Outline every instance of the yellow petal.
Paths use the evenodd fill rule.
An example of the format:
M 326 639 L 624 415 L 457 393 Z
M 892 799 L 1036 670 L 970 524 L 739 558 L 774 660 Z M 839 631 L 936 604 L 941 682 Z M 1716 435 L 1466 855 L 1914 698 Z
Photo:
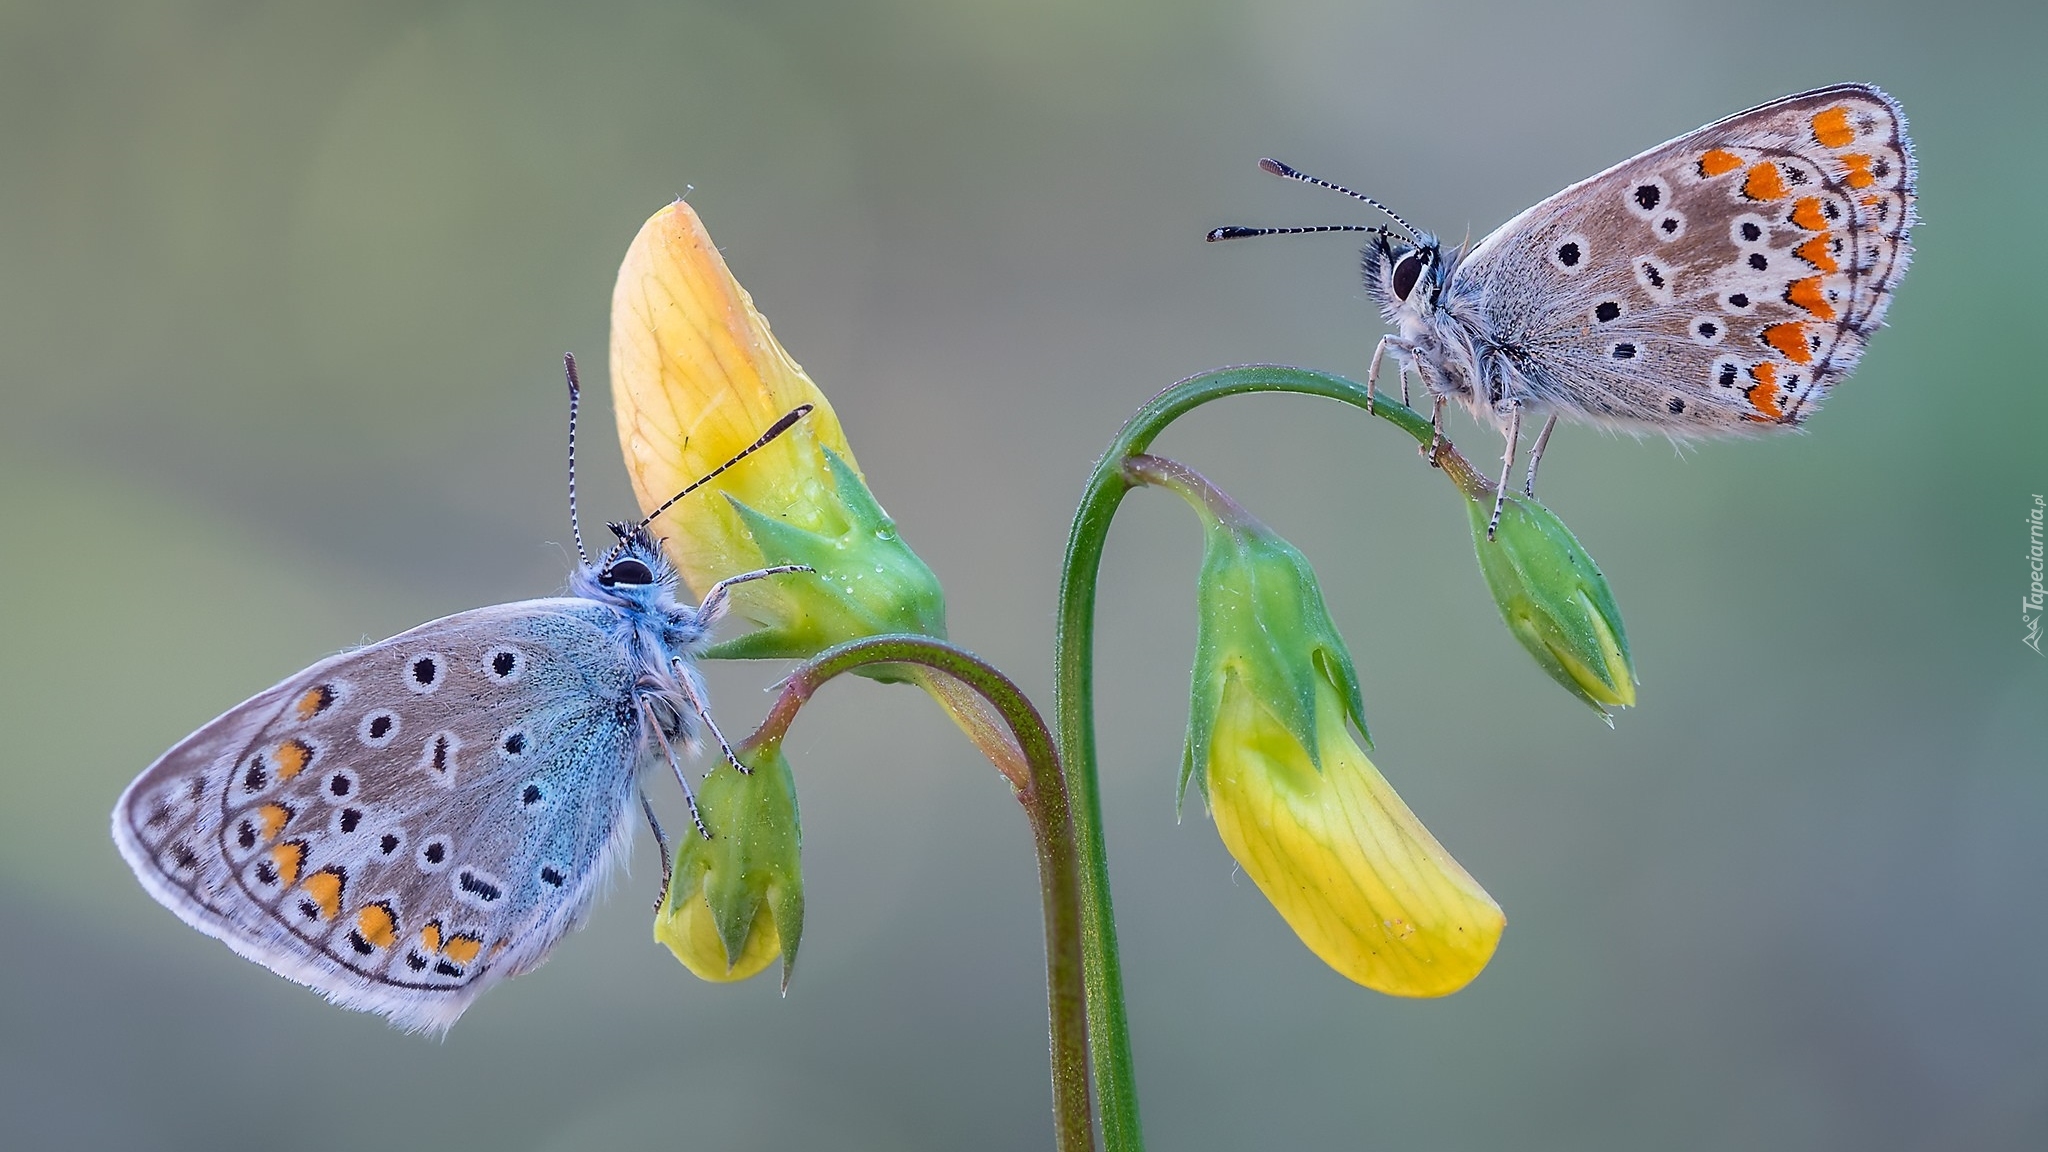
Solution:
M 822 446 L 854 463 L 837 418 L 821 392 L 781 347 L 744 289 L 735 281 L 692 207 L 679 200 L 651 216 L 631 244 L 620 269 L 613 296 L 610 359 L 615 413 L 629 471 L 641 508 L 651 510 L 755 441 L 773 422 L 802 403 L 814 410 L 780 439 L 664 515 L 655 526 L 691 587 L 701 590 L 716 579 L 758 566 L 736 517 L 717 491 L 727 492 L 753 508 L 811 531 L 834 533 L 844 526 L 827 522 L 831 505 Z
M 656 941 L 665 944 L 691 973 L 709 982 L 736 982 L 756 975 L 779 957 L 781 945 L 778 932 L 766 901 L 757 913 L 739 957 L 728 966 L 725 947 L 719 936 L 714 916 L 701 890 L 678 902 L 672 913 L 655 918 Z
M 1219 834 L 1235 858 L 1308 947 L 1338 972 L 1369 988 L 1399 996 L 1430 997 L 1454 993 L 1476 977 L 1494 953 L 1506 921 L 1498 905 L 1445 851 L 1377 771 L 1348 729 L 1335 688 L 1322 686 L 1317 704 L 1322 769 L 1319 773 L 1300 745 L 1234 675 L 1226 683 L 1211 746 L 1207 792 Z

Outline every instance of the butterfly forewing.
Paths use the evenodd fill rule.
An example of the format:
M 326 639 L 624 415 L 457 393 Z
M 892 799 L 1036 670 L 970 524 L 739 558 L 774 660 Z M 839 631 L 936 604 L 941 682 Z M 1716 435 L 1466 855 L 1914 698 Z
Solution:
M 402 1027 L 445 1028 L 490 983 L 532 967 L 586 909 L 608 865 L 623 850 L 641 743 L 633 692 L 636 669 L 613 628 L 615 613 L 587 600 L 554 598 L 460 613 L 322 663 L 240 705 L 179 744 L 134 782 L 115 810 L 115 839 L 150 892 L 188 922 L 248 956 L 349 1006 L 382 1012 Z
M 1831 384 L 1852 370 L 1909 259 L 1915 173 L 1903 117 L 1890 97 L 1866 85 L 1843 85 L 1788 97 L 1697 130 L 1573 186 L 1516 217 L 1480 243 L 1459 267 L 1491 329 L 1523 375 L 1529 400 L 1591 418 L 1703 434 L 1796 425 L 1815 409 Z

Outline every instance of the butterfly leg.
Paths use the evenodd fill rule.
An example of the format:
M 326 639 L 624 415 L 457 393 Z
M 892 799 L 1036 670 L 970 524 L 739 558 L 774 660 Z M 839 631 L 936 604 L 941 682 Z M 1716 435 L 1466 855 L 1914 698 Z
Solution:
M 1382 337 L 1376 347 L 1368 367 L 1366 411 L 1370 414 L 1373 410 L 1373 395 L 1383 357 L 1389 346 L 1390 337 Z M 1410 396 L 1407 375 L 1407 361 L 1397 354 L 1397 375 L 1399 383 L 1401 402 L 1406 407 L 1410 402 Z
M 816 570 L 808 565 L 783 565 L 740 574 L 719 581 L 710 588 L 696 611 L 698 623 L 707 626 L 724 614 L 729 591 L 732 587 L 747 582 L 772 576 L 796 572 L 812 572 Z
M 1487 530 L 1488 539 L 1493 541 L 1503 510 L 1507 480 L 1513 469 L 1518 445 L 1521 404 L 1519 400 L 1510 400 L 1509 404 L 1508 423 L 1505 433 L 1506 442 L 1502 464 L 1502 470 L 1496 486 L 1496 498 Z
M 1387 337 L 1382 337 L 1377 344 L 1368 366 L 1367 379 L 1367 391 L 1365 409 L 1368 414 L 1373 413 L 1373 398 L 1383 357 L 1387 348 Z
M 676 779 L 681 787 L 694 824 L 702 837 L 707 840 L 712 838 L 710 831 L 703 821 L 693 789 L 682 766 L 677 758 L 673 747 L 653 710 L 652 700 L 643 698 L 642 707 L 648 727 L 661 747 Z
M 673 874 L 673 859 L 668 840 L 661 827 L 651 803 L 643 790 L 639 795 L 640 804 L 645 818 L 655 839 L 659 851 L 662 870 L 662 879 L 655 907 L 657 913 L 666 901 Z
M 1431 443 L 1421 452 L 1433 467 L 1439 467 L 1438 454 L 1442 445 L 1441 417 L 1446 401 L 1441 395 L 1434 395 L 1431 419 Z
M 1524 487 L 1525 495 L 1534 498 L 1534 484 L 1539 463 L 1557 421 L 1557 413 L 1552 413 L 1547 418 L 1533 446 Z
M 752 770 L 739 760 L 717 727 L 693 677 L 686 668 L 678 667 L 677 682 L 686 698 L 704 724 L 726 759 L 735 769 L 744 775 L 751 775 Z

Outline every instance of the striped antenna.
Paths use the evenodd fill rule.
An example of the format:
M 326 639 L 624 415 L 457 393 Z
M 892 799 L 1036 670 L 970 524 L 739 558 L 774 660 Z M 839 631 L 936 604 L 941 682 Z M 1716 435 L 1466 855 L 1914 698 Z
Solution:
M 813 410 L 813 404 L 802 404 L 783 415 L 755 441 L 703 476 L 685 487 L 652 511 L 628 532 L 621 534 L 621 543 L 608 552 L 605 561 L 622 551 L 627 537 L 646 528 L 658 517 L 683 498 L 711 481 L 782 435 Z
M 1345 187 L 1304 173 L 1283 162 L 1269 158 L 1261 158 L 1258 166 L 1268 173 L 1334 191 L 1368 204 L 1392 219 L 1407 235 L 1410 243 L 1419 244 L 1418 233 L 1405 219 L 1378 200 Z M 1207 237 L 1210 242 L 1252 236 L 1265 235 L 1347 231 L 1387 232 L 1385 228 L 1351 225 L 1280 228 L 1254 228 L 1226 227 L 1212 230 Z
M 576 472 L 576 445 L 580 391 L 577 367 L 573 354 L 564 354 L 564 363 L 570 402 L 568 440 L 568 477 L 569 511 L 573 538 L 579 554 L 579 561 L 587 565 L 588 559 L 580 533 L 578 514 Z

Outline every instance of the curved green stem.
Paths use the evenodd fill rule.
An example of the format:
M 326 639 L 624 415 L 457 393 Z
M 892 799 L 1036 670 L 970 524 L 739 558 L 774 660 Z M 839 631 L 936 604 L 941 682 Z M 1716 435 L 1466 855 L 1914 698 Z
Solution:
M 1143 1145 L 1101 820 L 1092 699 L 1094 611 L 1101 559 L 1111 519 L 1134 480 L 1124 471 L 1127 460 L 1143 452 L 1170 422 L 1194 408 L 1221 397 L 1258 392 L 1287 392 L 1323 396 L 1365 408 L 1415 438 L 1427 451 L 1434 437 L 1430 421 L 1409 408 L 1354 381 L 1329 374 L 1282 366 L 1247 366 L 1212 371 L 1184 380 L 1158 394 L 1130 418 L 1093 470 L 1071 527 L 1062 577 L 1055 652 L 1055 715 L 1079 855 L 1089 1033 L 1107 1152 L 1138 1152 Z M 1462 486 L 1479 474 L 1440 436 L 1430 459 Z
M 1045 921 L 1053 1096 L 1056 1124 L 1056 1148 L 1063 1152 L 1082 1152 L 1093 1148 L 1077 858 L 1067 793 L 1056 747 L 1040 715 L 1018 687 L 1001 672 L 972 653 L 941 640 L 908 634 L 871 637 L 840 644 L 811 658 L 790 674 L 770 711 L 745 745 L 781 739 L 802 706 L 824 682 L 847 671 L 884 664 L 901 664 L 965 686 L 996 715 L 962 715 L 963 699 L 947 685 L 926 685 L 1011 782 L 1031 824 L 1037 852 Z M 999 720 L 1008 733 L 1000 733 L 992 720 Z

